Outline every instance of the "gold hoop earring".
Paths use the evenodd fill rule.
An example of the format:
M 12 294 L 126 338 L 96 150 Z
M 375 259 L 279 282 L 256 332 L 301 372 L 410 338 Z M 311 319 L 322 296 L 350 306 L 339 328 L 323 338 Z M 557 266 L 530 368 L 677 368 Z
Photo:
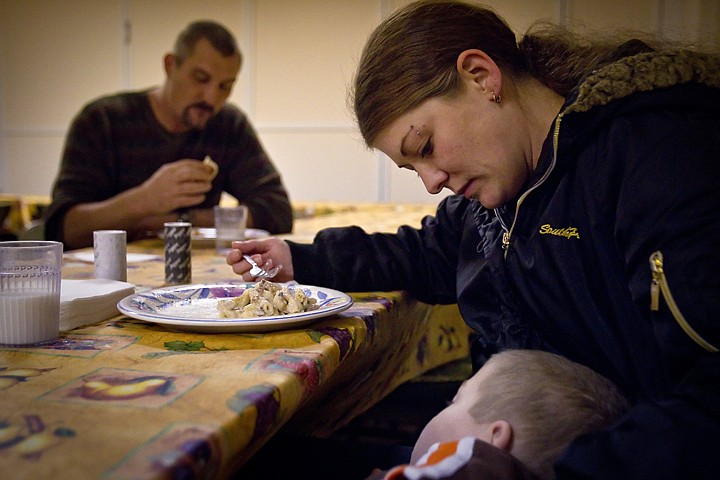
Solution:
M 497 94 L 493 91 L 491 93 L 491 97 L 492 101 L 498 104 L 501 102 L 501 95 Z

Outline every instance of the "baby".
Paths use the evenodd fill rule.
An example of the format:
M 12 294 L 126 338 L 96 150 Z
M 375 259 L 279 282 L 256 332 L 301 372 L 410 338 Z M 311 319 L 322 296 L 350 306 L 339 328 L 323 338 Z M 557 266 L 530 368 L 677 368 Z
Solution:
M 495 355 L 473 376 L 463 383 L 451 404 L 435 416 L 422 431 L 414 447 L 410 464 L 396 467 L 386 472 L 377 471 L 367 479 L 449 479 L 472 478 L 474 473 L 483 472 L 486 476 L 489 468 L 502 474 L 501 468 L 511 469 L 520 478 L 554 479 L 553 465 L 570 442 L 582 434 L 600 430 L 614 423 L 630 406 L 613 383 L 586 367 L 549 352 L 525 350 L 508 350 Z

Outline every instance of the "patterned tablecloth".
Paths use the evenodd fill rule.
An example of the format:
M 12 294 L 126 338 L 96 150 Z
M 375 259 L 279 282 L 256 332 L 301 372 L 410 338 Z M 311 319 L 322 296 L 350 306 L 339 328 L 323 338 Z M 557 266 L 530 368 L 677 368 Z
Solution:
M 183 331 L 123 316 L 63 333 L 58 341 L 40 348 L 0 348 L 0 478 L 61 479 L 227 478 L 291 418 L 294 430 L 321 436 L 332 432 L 381 399 L 400 384 L 432 368 L 468 355 L 468 331 L 455 306 L 430 306 L 416 301 L 403 292 L 351 293 L 354 303 L 348 310 L 292 330 L 263 333 L 203 333 Z M 304 240 L 321 227 L 347 223 L 360 224 L 369 231 L 391 231 L 400 223 L 416 223 L 432 208 L 377 205 L 341 209 L 297 221 L 295 239 Z M 128 264 L 128 281 L 143 289 L 163 286 L 165 272 L 160 240 L 129 245 L 129 252 L 151 254 L 144 262 Z M 193 283 L 219 283 L 240 281 L 213 249 L 193 246 Z M 67 261 L 62 272 L 65 278 L 92 278 L 93 264 Z

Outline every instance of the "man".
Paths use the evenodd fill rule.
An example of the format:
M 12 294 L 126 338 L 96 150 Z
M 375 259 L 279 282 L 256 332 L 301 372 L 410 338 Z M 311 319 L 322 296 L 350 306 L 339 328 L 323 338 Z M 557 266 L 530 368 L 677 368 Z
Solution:
M 261 145 L 247 117 L 237 108 L 226 103 L 241 66 L 241 54 L 232 35 L 221 25 L 206 20 L 190 24 L 177 38 L 173 52 L 164 57 L 166 79 L 162 86 L 142 91 L 120 93 L 98 99 L 85 106 L 73 122 L 67 138 L 59 174 L 53 188 L 52 203 L 46 216 L 45 238 L 62 241 L 68 250 L 92 245 L 94 229 L 124 229 L 130 241 L 162 230 L 164 222 L 185 219 L 200 227 L 214 225 L 212 207 L 218 204 L 223 190 L 249 208 L 248 226 L 267 230 L 273 233 L 286 233 L 292 230 L 292 212 L 289 199 L 279 174 Z

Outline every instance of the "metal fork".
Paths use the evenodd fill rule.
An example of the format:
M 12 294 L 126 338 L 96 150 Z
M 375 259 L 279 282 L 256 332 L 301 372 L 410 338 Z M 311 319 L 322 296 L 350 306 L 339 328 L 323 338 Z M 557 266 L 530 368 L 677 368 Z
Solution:
M 259 266 L 249 255 L 244 254 L 243 257 L 252 267 L 249 273 L 254 278 L 259 278 L 270 279 L 275 277 L 282 267 L 280 264 L 268 270 L 264 268 Z

